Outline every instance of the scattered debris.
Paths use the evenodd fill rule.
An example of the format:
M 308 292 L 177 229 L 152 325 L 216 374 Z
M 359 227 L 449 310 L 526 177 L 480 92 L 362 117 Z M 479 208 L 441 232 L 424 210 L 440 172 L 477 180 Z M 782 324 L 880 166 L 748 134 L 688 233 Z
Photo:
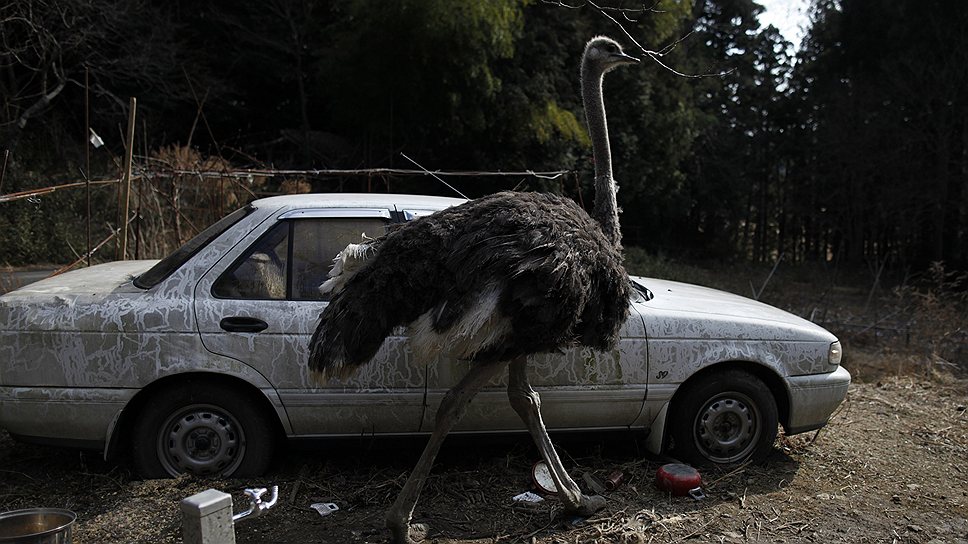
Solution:
M 237 513 L 232 517 L 232 521 L 236 522 L 243 519 L 259 517 L 271 508 L 276 505 L 278 498 L 278 485 L 272 485 L 270 498 L 267 502 L 262 500 L 262 495 L 270 490 L 266 488 L 248 488 L 244 490 L 245 495 L 249 498 L 250 504 L 247 510 Z
M 706 498 L 701 488 L 702 482 L 702 478 L 699 472 L 691 466 L 679 463 L 670 463 L 661 466 L 656 473 L 656 484 L 659 489 L 670 493 L 675 496 L 690 496 L 697 500 Z
M 322 516 L 327 516 L 335 511 L 339 510 L 339 506 L 334 503 L 314 503 L 309 506 L 318 512 Z
M 549 495 L 557 494 L 557 487 L 550 473 L 550 469 L 543 460 L 535 463 L 532 467 L 532 480 L 537 490 L 544 494 Z
M 921 378 L 883 377 L 880 388 L 861 380 L 850 387 L 850 409 L 836 415 L 825 432 L 827 439 L 806 448 L 783 449 L 783 438 L 764 464 L 700 470 L 707 499 L 699 503 L 658 490 L 653 482 L 661 463 L 645 458 L 621 434 L 594 440 L 562 439 L 561 452 L 585 492 L 597 492 L 590 481 L 604 485 L 605 476 L 618 467 L 626 474 L 624 484 L 607 494 L 607 508 L 574 525 L 553 496 L 538 502 L 508 500 L 526 490 L 539 497 L 530 480 L 534 454 L 529 443 L 516 450 L 480 437 L 453 437 L 415 510 L 415 521 L 433 520 L 433 539 L 450 544 L 526 542 L 540 544 L 591 542 L 678 544 L 706 542 L 871 542 L 895 538 L 900 542 L 957 542 L 968 534 L 968 417 L 955 409 L 968 399 L 968 380 L 954 379 L 927 384 Z M 68 505 L 77 515 L 74 544 L 120 544 L 132 542 L 182 543 L 179 499 L 215 486 L 238 496 L 249 483 L 230 478 L 211 481 L 188 477 L 170 480 L 140 480 L 99 455 L 15 442 L 6 431 L 0 431 L 0 478 L 4 483 L 0 511 L 27 508 L 35 504 Z M 272 477 L 280 488 L 279 501 L 299 507 L 280 508 L 237 526 L 238 542 L 385 542 L 384 517 L 411 468 L 410 457 L 419 455 L 424 442 L 393 442 L 401 448 L 374 448 L 382 442 L 346 440 L 322 459 L 318 450 L 292 450 Z M 339 510 L 323 518 L 309 503 L 339 504 Z M 245 510 L 249 501 L 236 496 L 235 510 Z
M 512 496 L 512 500 L 516 502 L 524 502 L 537 503 L 546 500 L 541 496 L 531 491 L 527 491 L 513 497 Z
M 566 528 L 571 529 L 579 528 L 587 525 L 587 518 L 580 516 L 570 516 L 566 518 L 563 524 Z
M 624 483 L 626 475 L 622 470 L 615 470 L 609 474 L 605 481 L 605 488 L 609 491 L 614 491 Z
M 604 485 L 599 478 L 591 472 L 587 471 L 583 473 L 582 477 L 589 490 L 595 494 L 602 495 L 606 490 Z

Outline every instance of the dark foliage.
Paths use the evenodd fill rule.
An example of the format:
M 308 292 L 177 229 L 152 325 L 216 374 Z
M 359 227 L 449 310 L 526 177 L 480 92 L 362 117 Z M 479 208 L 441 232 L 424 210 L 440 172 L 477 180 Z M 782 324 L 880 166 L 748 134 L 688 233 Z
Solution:
M 486 170 L 575 169 L 580 175 L 552 181 L 532 179 L 460 179 L 457 186 L 471 198 L 517 186 L 563 193 L 583 203 L 591 202 L 590 149 L 580 110 L 577 74 L 582 43 L 598 32 L 625 39 L 615 26 L 589 6 L 571 10 L 547 2 L 438 0 L 278 0 L 217 3 L 96 0 L 13 0 L 0 9 L 0 151 L 12 151 L 0 193 L 47 186 L 84 176 L 84 67 L 91 81 L 91 121 L 108 146 L 92 152 L 92 177 L 116 177 L 128 96 L 139 97 L 137 148 L 141 156 L 176 143 L 236 164 L 302 168 L 411 167 L 399 156 L 401 150 L 429 167 Z M 759 27 L 759 6 L 752 0 L 661 1 L 655 10 L 622 22 L 643 45 L 658 50 L 693 30 L 663 61 L 686 73 L 726 72 L 725 77 L 681 78 L 652 63 L 618 73 L 605 84 L 626 246 L 639 245 L 657 252 L 755 260 L 832 261 L 921 269 L 934 260 L 965 267 L 968 217 L 968 9 L 956 2 L 816 0 L 810 5 L 812 25 L 796 57 L 776 29 Z M 66 261 L 65 247 L 81 248 L 81 193 L 38 207 L 0 203 L 0 262 Z M 439 194 L 447 190 L 430 179 L 317 178 L 305 180 L 313 190 L 387 190 Z M 110 189 L 99 189 L 94 225 L 101 239 L 105 222 L 116 223 Z M 60 216 L 52 222 L 45 206 L 57 206 Z M 279 190 L 278 179 L 260 189 Z

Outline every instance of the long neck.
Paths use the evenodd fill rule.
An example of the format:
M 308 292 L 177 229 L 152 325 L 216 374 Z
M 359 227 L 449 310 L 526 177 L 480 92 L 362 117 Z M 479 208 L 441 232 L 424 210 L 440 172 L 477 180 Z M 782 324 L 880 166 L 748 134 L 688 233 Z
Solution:
M 593 216 L 600 224 L 607 239 L 617 248 L 621 248 L 621 237 L 616 196 L 617 185 L 612 175 L 611 156 L 602 90 L 604 74 L 588 68 L 587 60 L 582 63 L 581 75 L 583 100 L 587 123 L 593 146 L 595 173 L 595 192 Z

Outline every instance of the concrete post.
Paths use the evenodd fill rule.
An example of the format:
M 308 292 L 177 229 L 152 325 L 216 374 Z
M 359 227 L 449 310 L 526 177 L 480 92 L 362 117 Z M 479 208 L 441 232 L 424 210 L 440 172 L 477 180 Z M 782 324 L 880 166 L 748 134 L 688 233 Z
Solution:
M 182 500 L 180 504 L 183 521 L 183 544 L 236 544 L 233 519 L 232 499 L 231 495 L 213 489 L 209 489 Z

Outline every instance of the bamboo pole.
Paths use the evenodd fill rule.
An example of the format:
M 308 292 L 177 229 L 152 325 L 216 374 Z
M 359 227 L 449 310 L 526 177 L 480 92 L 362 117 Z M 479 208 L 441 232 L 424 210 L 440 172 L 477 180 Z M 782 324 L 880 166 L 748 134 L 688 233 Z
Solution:
M 54 186 L 0 195 L 0 203 L 7 202 L 48 194 L 58 190 L 70 188 L 83 187 L 89 181 L 77 181 Z M 118 179 L 113 179 L 109 180 L 98 180 L 90 181 L 91 185 L 104 185 L 117 184 L 122 180 Z
M 89 98 L 89 68 L 85 65 L 85 99 L 84 103 L 85 113 L 85 130 L 83 143 L 85 151 L 85 171 L 84 175 L 85 179 L 86 197 L 86 217 L 87 261 L 87 266 L 91 266 L 92 242 L 91 223 L 92 219 L 91 212 L 91 197 L 90 180 L 91 176 L 90 165 L 90 147 L 92 144 L 90 141 L 90 121 Z
M 118 247 L 117 260 L 122 260 L 126 259 L 126 255 L 128 234 L 128 222 L 131 180 L 131 175 L 134 145 L 134 135 L 137 103 L 135 97 L 131 97 L 129 104 L 129 113 L 127 129 L 126 154 L 125 157 L 123 181 L 118 190 L 123 191 L 123 198 L 121 204 L 121 219 L 118 221 L 121 226 L 121 239 Z

